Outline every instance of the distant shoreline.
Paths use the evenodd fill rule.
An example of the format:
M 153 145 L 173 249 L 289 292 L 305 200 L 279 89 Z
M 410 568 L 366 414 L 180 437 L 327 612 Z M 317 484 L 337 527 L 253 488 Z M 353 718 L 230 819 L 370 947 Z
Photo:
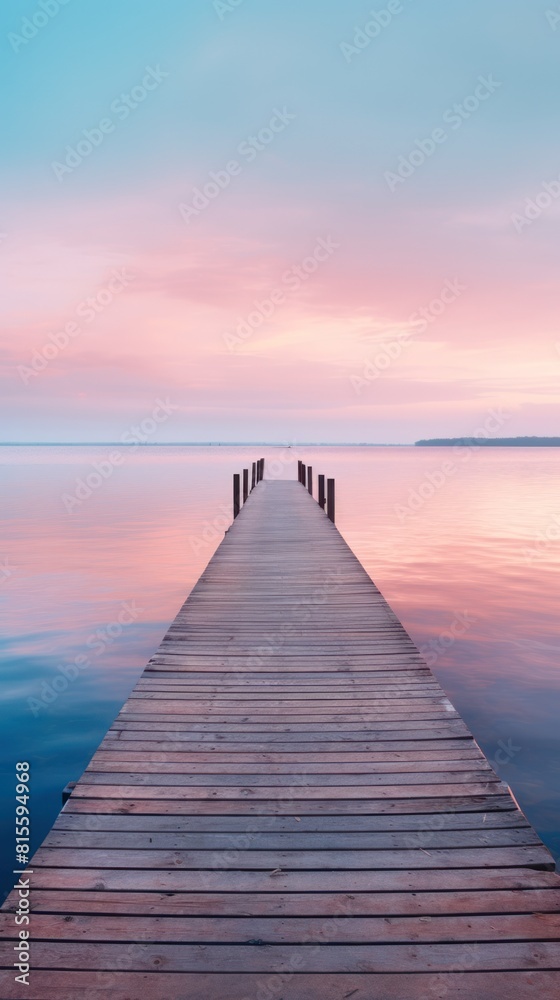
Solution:
M 105 448 L 117 448 L 136 450 L 152 448 L 222 448 L 271 448 L 299 450 L 306 448 L 413 448 L 415 443 L 395 443 L 387 444 L 383 443 L 353 442 L 334 443 L 328 442 L 305 442 L 294 444 L 288 444 L 279 442 L 143 442 L 99 441 L 101 442 L 0 442 L 0 448 L 17 447 L 43 447 L 47 448 L 62 447 L 84 448 L 88 447 Z
M 474 444 L 485 447 L 560 447 L 560 437 L 543 437 L 532 436 L 528 437 L 504 438 L 483 438 L 475 437 L 426 439 L 415 442 L 415 446 L 443 446 L 447 447 L 454 446 L 470 447 Z

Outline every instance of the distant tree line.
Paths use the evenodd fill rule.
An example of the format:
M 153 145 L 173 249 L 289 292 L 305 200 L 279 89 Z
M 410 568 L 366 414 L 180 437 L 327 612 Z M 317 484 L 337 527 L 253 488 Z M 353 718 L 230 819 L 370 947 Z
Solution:
M 506 446 L 513 447 L 560 447 L 560 437 L 551 437 L 525 436 L 524 437 L 502 438 L 467 437 L 423 439 L 415 442 L 415 446 L 473 446 L 471 445 L 502 447 Z

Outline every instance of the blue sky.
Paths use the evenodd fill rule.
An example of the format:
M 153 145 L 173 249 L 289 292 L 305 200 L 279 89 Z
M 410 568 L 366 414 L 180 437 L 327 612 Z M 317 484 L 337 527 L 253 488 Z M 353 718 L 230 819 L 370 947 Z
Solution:
M 244 0 L 238 5 L 172 0 L 67 0 L 7 0 L 0 11 L 4 143 L 0 249 L 7 274 L 2 361 L 4 423 L 12 440 L 96 440 L 113 437 L 152 408 L 158 396 L 170 396 L 178 410 L 161 439 L 194 440 L 263 437 L 274 439 L 406 441 L 443 433 L 470 434 L 494 405 L 508 408 L 508 433 L 555 433 L 558 406 L 556 263 L 560 198 L 541 187 L 560 178 L 556 115 L 560 59 L 560 6 L 525 0 L 351 3 Z M 232 351 L 225 340 L 278 287 L 282 274 L 313 254 L 317 238 L 332 239 L 338 249 Z M 104 292 L 115 268 L 127 268 L 135 280 L 62 348 L 49 347 L 84 299 Z M 178 210 L 233 159 L 242 160 L 239 174 L 187 225 Z M 410 314 L 436 300 L 446 280 L 459 280 L 465 291 L 419 334 L 407 335 Z M 266 129 L 275 113 L 295 116 L 248 163 L 237 152 L 242 142 Z M 65 158 L 109 117 L 112 131 L 65 173 Z M 135 90 L 150 70 L 159 83 L 121 120 L 114 104 Z M 445 138 L 420 162 L 434 131 L 440 128 Z M 540 195 L 544 207 L 528 219 L 526 204 Z M 482 77 L 489 92 L 473 111 L 474 99 Z M 450 127 L 451 108 L 462 107 L 461 127 Z M 410 175 L 390 186 L 399 169 Z

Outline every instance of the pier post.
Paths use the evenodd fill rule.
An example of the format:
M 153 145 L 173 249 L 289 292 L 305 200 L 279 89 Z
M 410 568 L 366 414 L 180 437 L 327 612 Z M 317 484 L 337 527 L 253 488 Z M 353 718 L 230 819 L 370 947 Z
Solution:
M 70 797 L 77 783 L 76 781 L 70 781 L 65 787 L 62 792 L 62 806 L 66 803 Z
M 301 472 L 301 478 L 300 480 L 301 484 L 305 486 L 306 480 L 307 470 L 306 466 L 302 461 Z
M 256 462 L 252 462 L 252 472 L 251 489 L 252 491 L 255 487 L 256 483 Z
M 244 504 L 247 500 L 249 492 L 249 470 L 244 468 L 243 473 L 243 502 Z
M 240 509 L 240 474 L 234 474 L 233 479 L 233 514 L 234 520 L 239 515 Z
M 307 471 L 307 488 L 310 495 L 313 495 L 313 470 L 311 466 L 308 466 Z
M 325 476 L 321 474 L 318 477 L 318 502 L 324 511 L 325 509 L 326 502 L 325 487 Z
M 335 523 L 335 479 L 327 479 L 327 514 L 330 520 Z

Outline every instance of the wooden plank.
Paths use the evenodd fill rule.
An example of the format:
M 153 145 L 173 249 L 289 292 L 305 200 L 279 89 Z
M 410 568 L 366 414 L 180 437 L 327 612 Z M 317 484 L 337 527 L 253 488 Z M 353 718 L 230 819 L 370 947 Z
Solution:
M 234 815 L 251 817 L 260 816 L 306 816 L 387 815 L 447 813 L 451 810 L 462 813 L 469 812 L 485 815 L 492 811 L 520 813 L 509 794 L 450 795 L 419 797 L 387 798 L 350 798 L 346 796 L 335 800 L 317 799 L 307 796 L 302 799 L 265 798 L 253 803 L 247 795 L 235 800 L 197 799 L 180 794 L 174 798 L 140 797 L 146 793 L 136 787 L 133 797 L 107 796 L 107 788 L 103 789 L 103 797 L 81 796 L 81 786 L 78 786 L 64 807 L 61 815 L 71 814 L 158 815 Z
M 375 870 L 343 869 L 335 871 L 323 870 L 262 871 L 258 870 L 212 870 L 186 869 L 175 866 L 172 870 L 112 868 L 53 868 L 41 866 L 34 870 L 33 889 L 73 889 L 126 892 L 131 891 L 245 893 L 340 892 L 344 893 L 367 892 L 381 893 L 396 892 L 504 890 L 551 887 L 558 888 L 558 876 L 551 871 L 526 868 L 523 863 L 521 868 L 497 868 Z
M 46 915 L 35 912 L 33 916 L 33 941 L 72 942 L 138 942 L 196 944 L 245 944 L 251 940 L 261 940 L 263 945 L 287 945 L 320 939 L 320 924 L 315 917 L 265 917 L 261 914 L 253 917 L 221 917 L 204 915 L 195 917 L 141 916 L 128 915 L 126 920 L 111 914 L 79 916 Z M 355 916 L 351 906 L 335 914 L 328 932 L 328 945 L 354 944 L 387 945 L 410 943 L 521 941 L 558 941 L 560 937 L 560 913 L 550 913 L 430 916 L 420 921 L 417 916 L 396 918 Z M 12 914 L 0 914 L 0 939 L 18 939 Z
M 488 782 L 425 784 L 420 783 L 364 785 L 351 786 L 342 782 L 334 786 L 322 785 L 316 786 L 306 783 L 274 786 L 272 777 L 269 785 L 263 787 L 205 784 L 199 786 L 171 780 L 172 776 L 161 776 L 159 782 L 142 784 L 140 778 L 136 783 L 129 778 L 127 784 L 114 784 L 81 780 L 72 793 L 72 798 L 98 799 L 156 799 L 181 800 L 187 797 L 192 802 L 198 800 L 217 799 L 245 801 L 249 799 L 255 802 L 265 800 L 283 802 L 287 797 L 290 801 L 320 799 L 338 802 L 344 794 L 345 800 L 364 799 L 411 799 L 423 796 L 427 798 L 502 795 L 507 789 L 500 781 Z
M 238 728 L 229 731 L 249 732 L 266 731 L 267 727 L 274 725 L 291 727 L 291 731 L 308 731 L 315 726 L 320 727 L 323 732 L 340 731 L 339 727 L 349 724 L 354 728 L 362 727 L 371 732 L 378 729 L 378 724 L 384 721 L 387 726 L 392 721 L 394 730 L 398 731 L 403 723 L 410 722 L 415 726 L 421 722 L 428 722 L 437 727 L 443 727 L 448 720 L 453 720 L 459 718 L 454 711 L 442 709 L 424 713 L 418 712 L 383 712 L 337 713 L 310 712 L 306 714 L 272 712 L 265 714 L 250 712 L 228 715 L 209 712 L 204 715 L 199 715 L 183 712 L 181 706 L 176 706 L 177 710 L 164 713 L 155 713 L 153 704 L 145 706 L 145 710 L 138 710 L 138 702 L 133 709 L 122 713 L 119 719 L 142 724 L 149 723 L 159 723 L 161 728 L 176 725 L 184 730 L 196 731 L 195 726 L 205 727 L 209 730 L 227 732 L 229 726 Z
M 92 774 L 132 774 L 185 776 L 185 782 L 189 778 L 197 779 L 206 774 L 226 780 L 225 776 L 251 776 L 251 784 L 269 784 L 260 780 L 264 777 L 281 776 L 288 778 L 298 775 L 304 776 L 312 782 L 315 776 L 323 776 L 325 784 L 369 783 L 375 779 L 381 781 L 383 775 L 394 776 L 397 781 L 404 780 L 402 775 L 430 777 L 443 771 L 444 779 L 461 780 L 456 776 L 460 774 L 467 780 L 498 780 L 485 759 L 451 760 L 403 760 L 376 762 L 374 767 L 371 762 L 354 761 L 347 763 L 340 757 L 333 762 L 303 762 L 295 761 L 280 763 L 271 761 L 242 763 L 237 760 L 229 763 L 167 761 L 161 758 L 154 762 L 144 759 L 132 762 L 127 753 L 112 753 L 108 761 L 96 754 L 86 769 L 88 773 L 87 781 Z M 290 781 L 279 782 L 286 785 Z M 342 783 L 340 777 L 346 776 Z
M 207 944 L 202 948 L 198 945 L 184 944 L 180 946 L 136 942 L 130 960 L 130 971 L 159 972 L 162 967 L 166 971 L 241 973 L 264 973 L 293 972 L 295 959 L 296 966 L 315 973 L 368 972 L 372 974 L 406 972 L 450 972 L 465 966 L 471 971 L 524 970 L 556 970 L 560 968 L 560 942 L 532 941 L 459 943 L 451 942 L 445 944 L 335 945 L 319 927 L 309 944 L 293 945 L 268 945 L 261 942 L 243 945 Z M 114 970 L 122 958 L 122 947 L 117 943 L 94 943 L 75 941 L 67 948 L 63 944 L 37 941 L 34 945 L 35 969 L 60 969 L 61 953 L 65 955 L 64 969 Z M 13 959 L 12 943 L 0 942 L 0 959 L 5 965 Z M 322 947 L 316 943 L 322 939 L 326 944 Z
M 251 818 L 236 815 L 214 816 L 210 819 L 203 815 L 126 815 L 98 813 L 88 814 L 73 813 L 63 810 L 55 822 L 54 830 L 87 830 L 152 831 L 186 833 L 191 832 L 249 834 L 263 831 L 278 833 L 306 832 L 381 833 L 393 831 L 411 831 L 429 834 L 433 831 L 451 830 L 502 830 L 519 829 L 532 830 L 527 821 L 517 809 L 506 812 L 435 812 L 430 814 L 334 815 L 330 814 L 310 816 L 257 815 Z M 90 815 L 96 816 L 95 828 L 91 824 Z
M 232 690 L 222 688 L 214 691 L 193 691 L 189 686 L 176 683 L 145 682 L 137 684 L 134 697 L 142 698 L 158 696 L 159 700 L 165 700 L 171 694 L 178 696 L 182 700 L 189 700 L 193 702 L 235 702 L 267 703 L 272 701 L 278 703 L 288 703 L 290 708 L 295 703 L 307 702 L 318 703 L 319 707 L 323 707 L 323 702 L 352 703 L 358 700 L 363 704 L 380 704 L 385 706 L 387 701 L 394 700 L 400 701 L 404 699 L 429 701 L 440 704 L 442 694 L 437 687 L 428 685 L 414 685 L 379 688 L 364 688 L 327 691 L 323 686 L 319 691 L 309 688 L 301 690 L 295 688 L 288 691 L 278 688 L 272 691 L 263 692 L 255 688 Z
M 255 711 L 258 715 L 270 714 L 283 716 L 288 712 L 292 715 L 301 714 L 312 716 L 316 712 L 322 715 L 326 715 L 337 712 L 346 713 L 358 705 L 362 713 L 374 712 L 380 708 L 389 712 L 401 712 L 408 716 L 412 712 L 432 713 L 446 707 L 448 703 L 438 696 L 412 697 L 405 698 L 397 695 L 392 695 L 382 699 L 357 696 L 353 698 L 329 697 L 319 698 L 300 696 L 290 701 L 268 697 L 263 701 L 241 699 L 229 700 L 221 698 L 201 701 L 194 700 L 187 694 L 174 693 L 172 699 L 168 692 L 137 692 L 130 697 L 128 703 L 132 712 L 154 711 L 158 713 L 177 711 L 182 714 L 208 714 L 215 713 L 232 716 Z M 152 705 L 142 704 L 150 701 Z
M 93 786 L 110 786 L 125 783 L 128 787 L 141 786 L 145 788 L 167 789 L 180 786 L 196 789 L 203 787 L 207 789 L 249 787 L 249 791 L 256 796 L 264 789 L 279 789 L 284 792 L 294 784 L 301 790 L 323 789 L 326 797 L 337 797 L 341 793 L 337 789 L 343 788 L 351 795 L 355 792 L 355 786 L 382 787 L 387 791 L 400 790 L 399 786 L 415 787 L 426 785 L 431 789 L 444 785 L 464 783 L 471 786 L 477 782 L 498 785 L 502 793 L 506 787 L 490 769 L 481 766 L 473 767 L 470 761 L 466 770 L 433 770 L 433 765 L 429 764 L 430 770 L 422 771 L 405 770 L 405 765 L 396 765 L 403 770 L 358 774 L 342 774 L 331 764 L 329 773 L 315 774 L 304 769 L 301 773 L 291 772 L 277 774 L 271 772 L 259 774 L 250 771 L 246 773 L 221 773 L 206 774 L 186 772 L 182 773 L 179 765 L 171 765 L 175 770 L 168 774 L 163 764 L 154 774 L 148 767 L 135 771 L 114 770 L 109 764 L 106 770 L 85 770 L 80 783 L 85 793 Z
M 205 713 L 196 710 L 196 706 L 184 708 L 183 704 L 171 702 L 167 704 L 142 703 L 138 700 L 129 700 L 126 707 L 122 712 L 122 717 L 130 721 L 145 722 L 160 722 L 166 725 L 171 721 L 180 723 L 185 727 L 195 724 L 208 725 L 208 720 L 223 730 L 226 725 L 244 724 L 250 721 L 251 726 L 262 723 L 266 726 L 274 721 L 276 725 L 284 724 L 289 725 L 296 719 L 295 725 L 300 724 L 328 725 L 333 727 L 346 723 L 370 725 L 375 728 L 375 723 L 391 721 L 397 724 L 393 728 L 399 728 L 401 722 L 432 721 L 440 725 L 450 718 L 458 718 L 457 713 L 443 704 L 426 711 L 417 710 L 412 706 L 400 707 L 396 709 L 364 709 L 352 712 L 348 709 L 344 711 L 334 709 L 330 710 L 314 711 L 310 708 L 294 711 L 272 711 L 264 712 L 246 708 L 231 712 L 220 711 L 209 707 Z
M 319 758 L 327 761 L 338 759 L 379 761 L 388 760 L 447 760 L 477 760 L 480 756 L 479 748 L 471 741 L 456 739 L 395 741 L 342 739 L 332 741 L 287 737 L 292 742 L 262 742 L 264 734 L 244 735 L 242 739 L 230 735 L 224 740 L 208 738 L 202 735 L 190 739 L 181 737 L 186 734 L 162 733 L 158 731 L 121 731 L 117 736 L 109 733 L 97 752 L 107 757 L 114 754 L 128 754 L 130 759 L 141 759 L 141 755 L 152 756 L 158 753 L 187 760 L 232 760 L 295 759 L 303 761 Z
M 555 866 L 546 848 L 542 846 L 516 847 L 505 846 L 496 848 L 479 845 L 477 848 L 433 849 L 412 848 L 403 850 L 352 850 L 346 851 L 309 849 L 288 851 L 246 850 L 233 850 L 231 859 L 219 856 L 217 851 L 159 850 L 121 849 L 115 846 L 109 850 L 86 848 L 63 848 L 39 847 L 34 865 L 63 868 L 117 868 L 163 870 L 177 868 L 209 871 L 220 864 L 227 868 L 268 871 L 279 869 L 295 871 L 319 869 L 329 871 L 336 867 L 348 871 L 356 869 L 375 870 L 466 868 L 484 866 L 497 868 L 523 866 L 553 870 Z M 115 838 L 117 844 L 121 838 Z
M 272 917 L 289 916 L 326 917 L 343 915 L 350 910 L 353 915 L 397 918 L 454 914 L 529 914 L 552 913 L 558 916 L 560 905 L 560 888 L 539 888 L 437 892 L 359 892 L 355 893 L 331 892 L 288 892 L 284 893 L 248 892 L 119 892 L 87 890 L 34 890 L 32 898 L 32 913 L 67 914 L 114 914 L 144 916 L 259 916 Z M 8 908 L 13 913 L 19 904 L 15 900 Z
M 431 852 L 437 848 L 487 847 L 540 845 L 540 840 L 530 826 L 517 829 L 486 829 L 459 831 L 427 830 L 401 832 L 325 832 L 301 832 L 298 823 L 292 831 L 279 833 L 249 831 L 237 836 L 227 833 L 209 833 L 163 832 L 159 830 L 126 832 L 121 829 L 118 839 L 119 851 L 127 849 L 238 851 L 240 847 L 250 846 L 251 851 L 311 851 L 398 850 L 425 847 Z M 65 831 L 55 827 L 42 844 L 46 847 L 96 849 L 111 849 L 116 841 L 113 831 L 97 832 L 85 830 Z
M 560 971 L 487 971 L 480 973 L 470 971 L 466 971 L 382 974 L 355 973 L 315 974 L 294 970 L 267 975 L 266 984 L 271 996 L 283 1000 L 369 1000 L 374 996 L 389 1000 L 425 1000 L 430 997 L 458 1000 L 502 1000 L 513 996 L 518 1000 L 533 1000 L 537 997 L 552 1000 L 558 996 L 560 985 Z M 168 1000 L 172 998 L 210 1000 L 224 1000 L 224 975 L 219 973 L 173 973 L 157 974 L 131 971 L 91 972 L 69 971 L 64 973 L 36 970 L 27 992 L 14 992 L 13 982 L 6 986 L 5 1000 L 20 1000 L 24 996 L 31 1000 L 104 1000 L 109 994 L 112 1000 Z M 262 986 L 262 974 L 241 973 L 227 975 L 227 1000 L 247 1000 L 258 997 Z
M 320 764 L 324 767 L 333 763 L 348 766 L 352 764 L 369 765 L 370 772 L 383 763 L 414 763 L 464 761 L 482 760 L 481 752 L 475 747 L 452 749 L 422 750 L 419 743 L 416 749 L 404 751 L 355 751 L 350 744 L 343 745 L 338 752 L 317 753 L 310 750 L 302 752 L 296 744 L 290 751 L 246 753 L 236 745 L 236 751 L 221 752 L 217 749 L 210 753 L 202 751 L 194 752 L 188 743 L 178 749 L 176 744 L 164 744 L 156 742 L 128 742 L 103 743 L 93 759 L 96 765 L 115 761 L 170 763 L 191 763 L 199 766 L 228 764 L 233 767 L 242 764 L 274 765 L 289 764 L 295 760 L 301 768 Z M 173 751 L 167 750 L 166 746 L 173 747 Z
M 389 668 L 373 672 L 357 669 L 353 670 L 301 672 L 286 671 L 255 671 L 247 670 L 233 674 L 227 671 L 198 671 L 195 665 L 181 665 L 175 659 L 171 665 L 149 663 L 142 676 L 145 683 L 153 681 L 168 680 L 175 680 L 202 690 L 213 689 L 217 690 L 224 685 L 233 688 L 237 685 L 241 688 L 257 685 L 264 690 L 276 690 L 280 688 L 317 690 L 325 686 L 333 689 L 351 687 L 355 689 L 374 689 L 381 686 L 425 684 L 430 681 L 434 683 L 433 678 L 427 667 L 411 667 L 405 672 Z
M 215 720 L 199 723 L 189 720 L 187 724 L 166 718 L 160 722 L 147 720 L 129 720 L 126 715 L 119 715 L 106 737 L 127 738 L 118 734 L 155 732 L 169 735 L 169 739 L 254 741 L 256 735 L 262 739 L 265 733 L 267 743 L 291 741 L 319 743 L 336 740 L 342 741 L 349 740 L 375 741 L 394 740 L 473 739 L 461 719 L 448 717 L 443 721 L 437 722 L 421 720 L 400 720 L 396 723 L 380 720 L 375 723 L 375 727 L 355 719 L 350 723 L 336 723 L 328 727 L 317 723 L 283 723 L 267 722 L 266 725 L 249 722 L 221 724 L 218 728 Z

